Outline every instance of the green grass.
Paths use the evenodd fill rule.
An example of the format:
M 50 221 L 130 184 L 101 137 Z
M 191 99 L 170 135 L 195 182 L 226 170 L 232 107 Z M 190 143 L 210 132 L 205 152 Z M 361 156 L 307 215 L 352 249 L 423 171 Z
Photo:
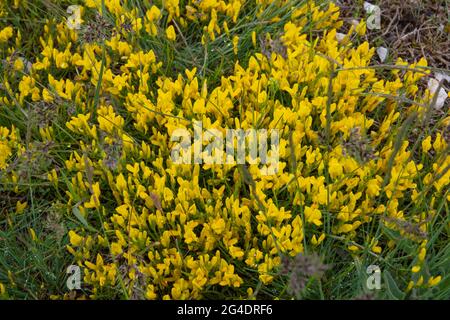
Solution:
M 66 129 L 65 124 L 71 117 L 60 110 L 53 124 L 57 143 L 51 146 L 45 156 L 22 166 L 23 179 L 19 181 L 20 197 L 7 190 L 12 186 L 0 184 L 0 283 L 7 285 L 8 293 L 2 298 L 25 299 L 46 299 L 53 295 L 63 295 L 68 292 L 66 285 L 66 268 L 75 262 L 73 256 L 68 253 L 65 247 L 68 243 L 67 231 L 81 223 L 63 204 L 66 200 L 62 185 L 55 193 L 43 174 L 51 167 L 62 168 L 71 151 L 77 148 L 78 139 Z M 305 243 L 305 253 L 318 252 L 324 263 L 333 267 L 320 279 L 310 278 L 300 297 L 306 299 L 353 299 L 368 294 L 378 299 L 450 299 L 450 220 L 446 189 L 438 205 L 439 210 L 434 217 L 428 234 L 427 257 L 423 267 L 430 275 L 441 274 L 443 279 L 438 286 L 430 289 L 413 289 L 408 295 L 398 288 L 406 288 L 410 279 L 403 276 L 415 265 L 410 258 L 417 256 L 417 244 L 393 231 L 386 229 L 379 219 L 364 226 L 368 242 L 359 244 L 365 249 L 359 256 L 352 256 L 344 249 L 351 243 L 343 237 L 334 236 L 331 232 L 332 210 L 323 211 L 327 236 L 319 250 Z M 187 69 L 198 68 L 201 82 L 206 81 L 211 88 L 219 82 L 222 75 L 227 75 L 232 71 L 235 59 L 232 46 L 225 35 L 219 36 L 205 48 L 200 43 L 201 26 L 193 24 L 188 33 L 182 34 L 175 44 L 160 38 L 156 39 L 141 37 L 133 33 L 128 34 L 128 43 L 139 43 L 143 50 L 153 50 L 158 57 L 165 57 L 161 73 L 173 77 Z M 11 20 L 0 19 L 0 27 L 11 24 L 22 31 L 25 45 L 20 50 L 20 54 L 31 61 L 39 54 L 38 47 L 34 45 L 43 32 L 43 27 L 47 18 L 63 19 L 66 7 L 75 3 L 71 1 L 61 1 L 48 7 L 50 0 L 29 1 L 30 6 L 26 11 L 9 8 Z M 279 9 L 269 7 L 259 20 L 255 19 L 256 9 L 240 14 L 240 21 L 230 30 L 231 36 L 240 34 L 239 52 L 237 58 L 244 67 L 250 57 L 258 50 L 252 46 L 251 35 L 253 31 L 275 35 L 280 34 L 282 26 L 290 17 L 289 8 Z M 17 105 L 16 109 L 10 110 L 0 105 L 0 126 L 20 128 L 29 149 L 33 142 L 40 141 L 39 130 L 30 115 L 33 105 Z M 244 263 L 236 263 L 239 273 L 248 276 L 247 283 L 258 290 L 258 297 L 271 298 L 290 298 L 287 293 L 288 279 L 279 276 L 270 287 L 263 286 L 254 270 L 249 269 Z M 382 232 L 396 242 L 397 247 L 386 254 L 379 255 L 368 250 L 371 236 L 379 237 Z M 382 272 L 382 289 L 369 292 L 365 287 L 367 276 L 366 269 L 368 265 L 378 265 Z M 424 197 L 419 206 L 410 205 L 409 210 L 415 212 L 428 212 L 429 186 L 419 185 L 417 191 Z M 293 199 L 281 197 L 273 193 L 274 202 L 288 208 L 294 214 L 303 215 L 303 207 L 292 205 Z M 413 120 L 404 122 L 396 141 L 398 148 L 413 128 Z M 219 291 L 205 289 L 205 297 L 212 299 L 222 299 L 229 296 L 227 290 Z M 236 189 L 249 195 L 252 193 L 251 182 L 247 178 L 248 185 L 235 186 L 227 185 L 226 190 Z M 17 200 L 28 202 L 28 208 L 21 214 L 14 213 Z M 99 101 L 100 86 L 96 86 L 92 107 L 95 111 Z M 140 15 L 144 12 L 139 0 L 129 1 Z M 104 298 L 117 297 L 117 291 L 105 292 Z M 2 84 L 6 64 L 2 64 L 0 75 Z M 281 19 L 275 23 L 266 23 L 275 16 Z M 304 1 L 293 1 L 291 6 L 300 6 Z M 1 51 L 0 58 L 4 59 L 10 54 Z M 126 297 L 124 290 L 117 289 L 121 297 Z M 327 142 L 331 139 L 328 126 L 326 133 Z M 37 240 L 33 240 L 30 229 L 34 230 Z M 241 292 L 245 297 L 247 287 L 242 287 Z M 425 133 L 430 134 L 436 130 L 436 126 Z M 413 148 L 420 148 L 419 138 Z M 290 171 L 296 175 L 294 163 Z M 310 238 L 312 233 L 305 231 L 306 237 Z M 304 33 L 313 33 L 312 27 Z M 122 111 L 125 120 L 130 118 Z M 279 93 L 274 87 L 274 95 Z M 387 174 L 384 181 L 390 180 Z M 327 112 L 327 119 L 332 115 Z M 106 49 L 103 45 L 103 56 Z

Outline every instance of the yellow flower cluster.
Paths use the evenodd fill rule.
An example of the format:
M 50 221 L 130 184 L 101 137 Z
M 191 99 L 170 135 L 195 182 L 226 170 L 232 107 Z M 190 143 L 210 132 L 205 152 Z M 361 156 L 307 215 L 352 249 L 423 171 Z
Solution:
M 113 289 L 126 297 L 174 299 L 199 299 L 212 290 L 246 288 L 251 295 L 258 282 L 269 286 L 277 277 L 282 255 L 296 256 L 310 246 L 318 247 L 327 241 L 333 241 L 354 256 L 368 251 L 377 256 L 395 248 L 396 242 L 383 229 L 391 230 L 422 244 L 410 276 L 417 280 L 408 287 L 420 286 L 425 280 L 417 277 L 424 259 L 427 246 L 422 237 L 439 207 L 450 200 L 447 188 L 450 180 L 448 144 L 441 133 L 419 136 L 416 142 L 401 136 L 408 121 L 425 121 L 430 94 L 420 94 L 418 81 L 428 73 L 425 59 L 411 65 L 401 60 L 383 79 L 371 63 L 374 50 L 367 42 L 358 43 L 358 34 L 365 34 L 365 22 L 353 26 L 343 40 L 337 41 L 336 31 L 341 25 L 338 8 L 332 3 L 324 7 L 309 1 L 291 8 L 288 1 L 256 0 L 256 5 L 241 0 L 163 1 L 161 5 L 142 2 L 144 13 L 120 0 L 86 0 L 82 12 L 97 11 L 114 21 L 114 31 L 104 43 L 82 41 L 82 32 L 68 28 L 64 21 L 49 20 L 38 44 L 40 52 L 28 71 L 23 63 L 13 71 L 5 71 L 1 103 L 11 109 L 41 103 L 63 107 L 69 115 L 64 127 L 56 127 L 52 122 L 39 128 L 41 141 L 58 141 L 61 135 L 71 138 L 62 167 L 48 172 L 48 180 L 64 195 L 68 215 L 80 222 L 70 230 L 67 249 L 83 269 L 83 281 L 93 299 Z M 170 156 L 173 143 L 169 138 L 176 128 L 186 128 L 192 133 L 195 120 L 202 121 L 204 128 L 278 129 L 280 133 L 279 172 L 273 175 L 264 175 L 259 165 L 174 164 Z M 209 81 L 201 64 L 172 75 L 167 73 L 165 58 L 141 37 L 170 44 L 187 42 L 183 33 L 193 25 L 202 27 L 198 42 L 206 50 L 215 41 L 227 39 L 235 58 L 244 44 L 256 51 L 245 61 L 234 60 L 230 73 L 221 75 L 218 81 Z M 0 170 L 7 169 L 12 153 L 22 149 L 15 128 L 0 127 Z M 281 35 L 268 33 L 246 36 L 237 19 L 250 13 L 251 9 L 259 23 L 281 24 Z M 25 40 L 9 26 L 0 30 L 0 44 L 12 56 L 14 38 L 19 46 Z M 414 206 L 427 201 L 429 212 L 415 212 Z M 17 181 L 17 171 L 5 171 L 5 178 L 11 182 Z M 418 224 L 419 231 L 412 235 L 405 224 Z M 416 192 L 417 185 L 429 185 L 426 193 Z M 429 285 L 438 284 L 440 277 L 425 279 Z M 269 21 L 263 21 L 271 10 L 279 10 Z M 424 163 L 431 163 L 430 170 L 424 172 Z M 129 24 L 127 34 L 123 35 L 124 24 Z M 440 125 L 449 125 L 447 117 Z
M 16 130 L 13 126 L 10 131 L 10 129 L 3 127 L 0 126 L 0 169 L 5 169 L 7 165 L 7 159 L 11 156 L 12 152 L 12 147 L 17 144 L 16 143 L 17 139 Z

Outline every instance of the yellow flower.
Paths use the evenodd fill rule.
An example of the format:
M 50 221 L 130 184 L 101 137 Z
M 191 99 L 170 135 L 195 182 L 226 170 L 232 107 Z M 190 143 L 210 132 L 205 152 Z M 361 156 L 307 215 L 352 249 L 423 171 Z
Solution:
M 422 149 L 424 153 L 427 153 L 431 148 L 431 136 L 428 136 L 427 138 L 422 141 Z
M 176 40 L 176 34 L 173 26 L 171 24 L 166 30 L 166 35 L 169 40 L 174 41 Z
M 186 244 L 189 244 L 198 240 L 198 238 L 194 231 L 193 232 L 194 228 L 199 224 L 197 222 L 193 221 L 189 221 L 184 227 L 184 236 Z
M 25 67 L 24 63 L 22 59 L 19 58 L 14 61 L 14 69 L 17 71 L 23 71 L 24 67 Z
M 98 208 L 100 205 L 100 186 L 98 182 L 97 182 L 92 185 L 92 191 L 93 193 L 90 198 L 89 202 L 84 203 L 84 207 L 87 208 Z
M 26 202 L 22 203 L 19 201 L 17 201 L 16 206 L 16 212 L 17 214 L 21 214 L 27 206 L 29 204 L 25 201 Z
M 381 184 L 382 180 L 381 177 L 377 177 L 377 179 L 372 179 L 367 182 L 367 190 L 366 192 L 368 196 L 374 197 L 378 196 L 380 193 L 381 188 Z
M 340 226 L 338 230 L 338 233 L 347 233 L 351 231 L 352 231 L 353 227 L 353 225 L 351 224 L 344 224 Z
M 259 277 L 259 279 L 263 282 L 261 283 L 268 284 L 273 280 L 273 276 L 272 276 L 268 274 L 261 274 Z
M 180 13 L 179 0 L 167 0 L 163 2 L 165 7 L 169 13 L 168 20 L 169 21 L 174 17 L 179 17 L 180 15 Z
M 37 241 L 37 237 L 35 232 L 33 228 L 29 228 L 29 232 L 32 239 L 32 241 L 35 241 L 33 242 Z
M 77 247 L 82 245 L 84 239 L 82 238 L 84 237 L 79 236 L 75 231 L 71 230 L 70 229 L 69 234 L 68 232 L 70 242 L 73 246 Z
M 228 248 L 230 249 L 229 250 L 230 254 L 233 258 L 238 259 L 242 258 L 244 256 L 244 252 L 241 248 L 233 246 L 232 246 Z
M 446 148 L 446 144 L 445 140 L 442 136 L 441 133 L 437 133 L 435 140 L 434 144 L 433 142 L 433 147 L 436 152 L 440 152 L 444 150 Z
M 419 272 L 421 268 L 420 266 L 416 265 L 412 267 L 412 272 L 415 273 Z
M 441 276 L 436 276 L 438 277 L 430 277 L 428 281 L 428 286 L 431 287 L 435 286 L 440 283 L 440 282 L 442 278 Z
M 333 158 L 329 160 L 329 173 L 331 178 L 334 179 L 339 178 L 343 173 L 343 168 L 342 166 L 337 159 Z
M 164 188 L 164 200 L 167 202 L 172 201 L 174 198 L 172 190 L 171 191 L 168 187 Z
M 356 33 L 360 36 L 364 36 L 366 32 L 367 27 L 366 26 L 366 22 L 362 20 L 361 20 L 356 27 Z
M 51 182 L 57 186 L 58 184 L 58 177 L 56 169 L 52 169 L 47 175 L 47 179 Z
M 111 254 L 115 256 L 116 256 L 122 253 L 122 247 L 119 243 L 115 242 L 114 241 L 111 245 Z
M 305 211 L 304 209 L 305 217 L 307 222 L 313 223 L 318 226 L 322 225 L 322 220 L 321 222 L 322 215 L 321 211 L 315 208 L 311 207 L 305 206 Z
M 153 5 L 152 6 L 147 12 L 146 15 L 151 22 L 152 20 L 152 22 L 160 18 L 161 14 L 161 11 L 157 6 Z
M 312 244 L 316 246 L 320 244 L 325 238 L 325 233 L 322 233 L 317 240 L 316 235 L 313 235 L 311 241 Z
M 233 46 L 234 55 L 235 54 L 239 53 L 238 52 L 238 46 L 239 40 L 239 36 L 235 35 L 232 40 Z
M 408 284 L 408 285 L 405 291 L 408 292 L 414 287 L 414 282 L 411 280 Z
M 157 295 L 156 295 L 154 286 L 150 284 L 150 285 L 147 286 L 147 291 L 146 289 L 145 297 L 150 300 L 153 300 L 157 298 Z
M 9 26 L 1 30 L 0 31 L 0 43 L 6 42 L 9 39 L 13 36 L 13 28 Z
M 225 223 L 224 219 L 220 218 L 219 219 L 215 219 L 210 225 L 214 232 L 218 235 L 220 235 L 225 229 Z
M 379 246 L 373 246 L 372 249 L 373 252 L 379 254 L 382 252 L 382 248 Z
M 0 170 L 6 168 L 7 164 L 6 162 L 8 158 L 11 154 L 11 149 L 6 142 L 7 141 L 1 141 L 0 139 Z
M 422 276 L 421 275 L 416 283 L 416 287 L 420 287 L 423 283 L 424 281 L 424 277 Z
M 421 248 L 419 252 L 418 257 L 419 261 L 422 261 L 420 262 L 424 261 L 426 254 L 426 250 L 425 248 Z
M 0 296 L 5 294 L 6 290 L 5 286 L 0 282 Z

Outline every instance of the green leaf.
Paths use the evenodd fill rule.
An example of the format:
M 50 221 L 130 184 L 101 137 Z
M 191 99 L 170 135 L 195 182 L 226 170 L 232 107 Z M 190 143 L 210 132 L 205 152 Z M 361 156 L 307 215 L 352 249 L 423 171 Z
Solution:
M 386 288 L 389 299 L 401 300 L 405 298 L 405 293 L 399 289 L 395 281 L 389 271 L 383 271 L 383 275 L 386 286 Z
M 97 232 L 97 230 L 88 224 L 87 220 L 83 216 L 78 208 L 79 207 L 74 207 L 73 206 L 72 211 L 75 216 L 85 228 L 91 231 Z

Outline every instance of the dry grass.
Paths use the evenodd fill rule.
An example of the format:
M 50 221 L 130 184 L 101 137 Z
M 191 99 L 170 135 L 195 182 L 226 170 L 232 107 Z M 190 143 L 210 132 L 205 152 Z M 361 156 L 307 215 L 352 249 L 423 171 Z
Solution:
M 449 70 L 450 64 L 450 38 L 449 34 L 450 30 L 449 10 L 450 4 L 449 0 L 374 0 L 368 2 L 378 5 L 381 9 L 381 29 L 368 30 L 366 37 L 373 44 L 383 46 L 388 48 L 392 59 L 399 57 L 406 57 L 417 58 L 422 56 L 426 58 L 430 66 L 447 70 Z M 367 15 L 363 8 L 364 1 L 344 0 L 336 0 L 337 4 L 341 7 L 341 15 L 348 24 L 354 19 L 365 19 Z

